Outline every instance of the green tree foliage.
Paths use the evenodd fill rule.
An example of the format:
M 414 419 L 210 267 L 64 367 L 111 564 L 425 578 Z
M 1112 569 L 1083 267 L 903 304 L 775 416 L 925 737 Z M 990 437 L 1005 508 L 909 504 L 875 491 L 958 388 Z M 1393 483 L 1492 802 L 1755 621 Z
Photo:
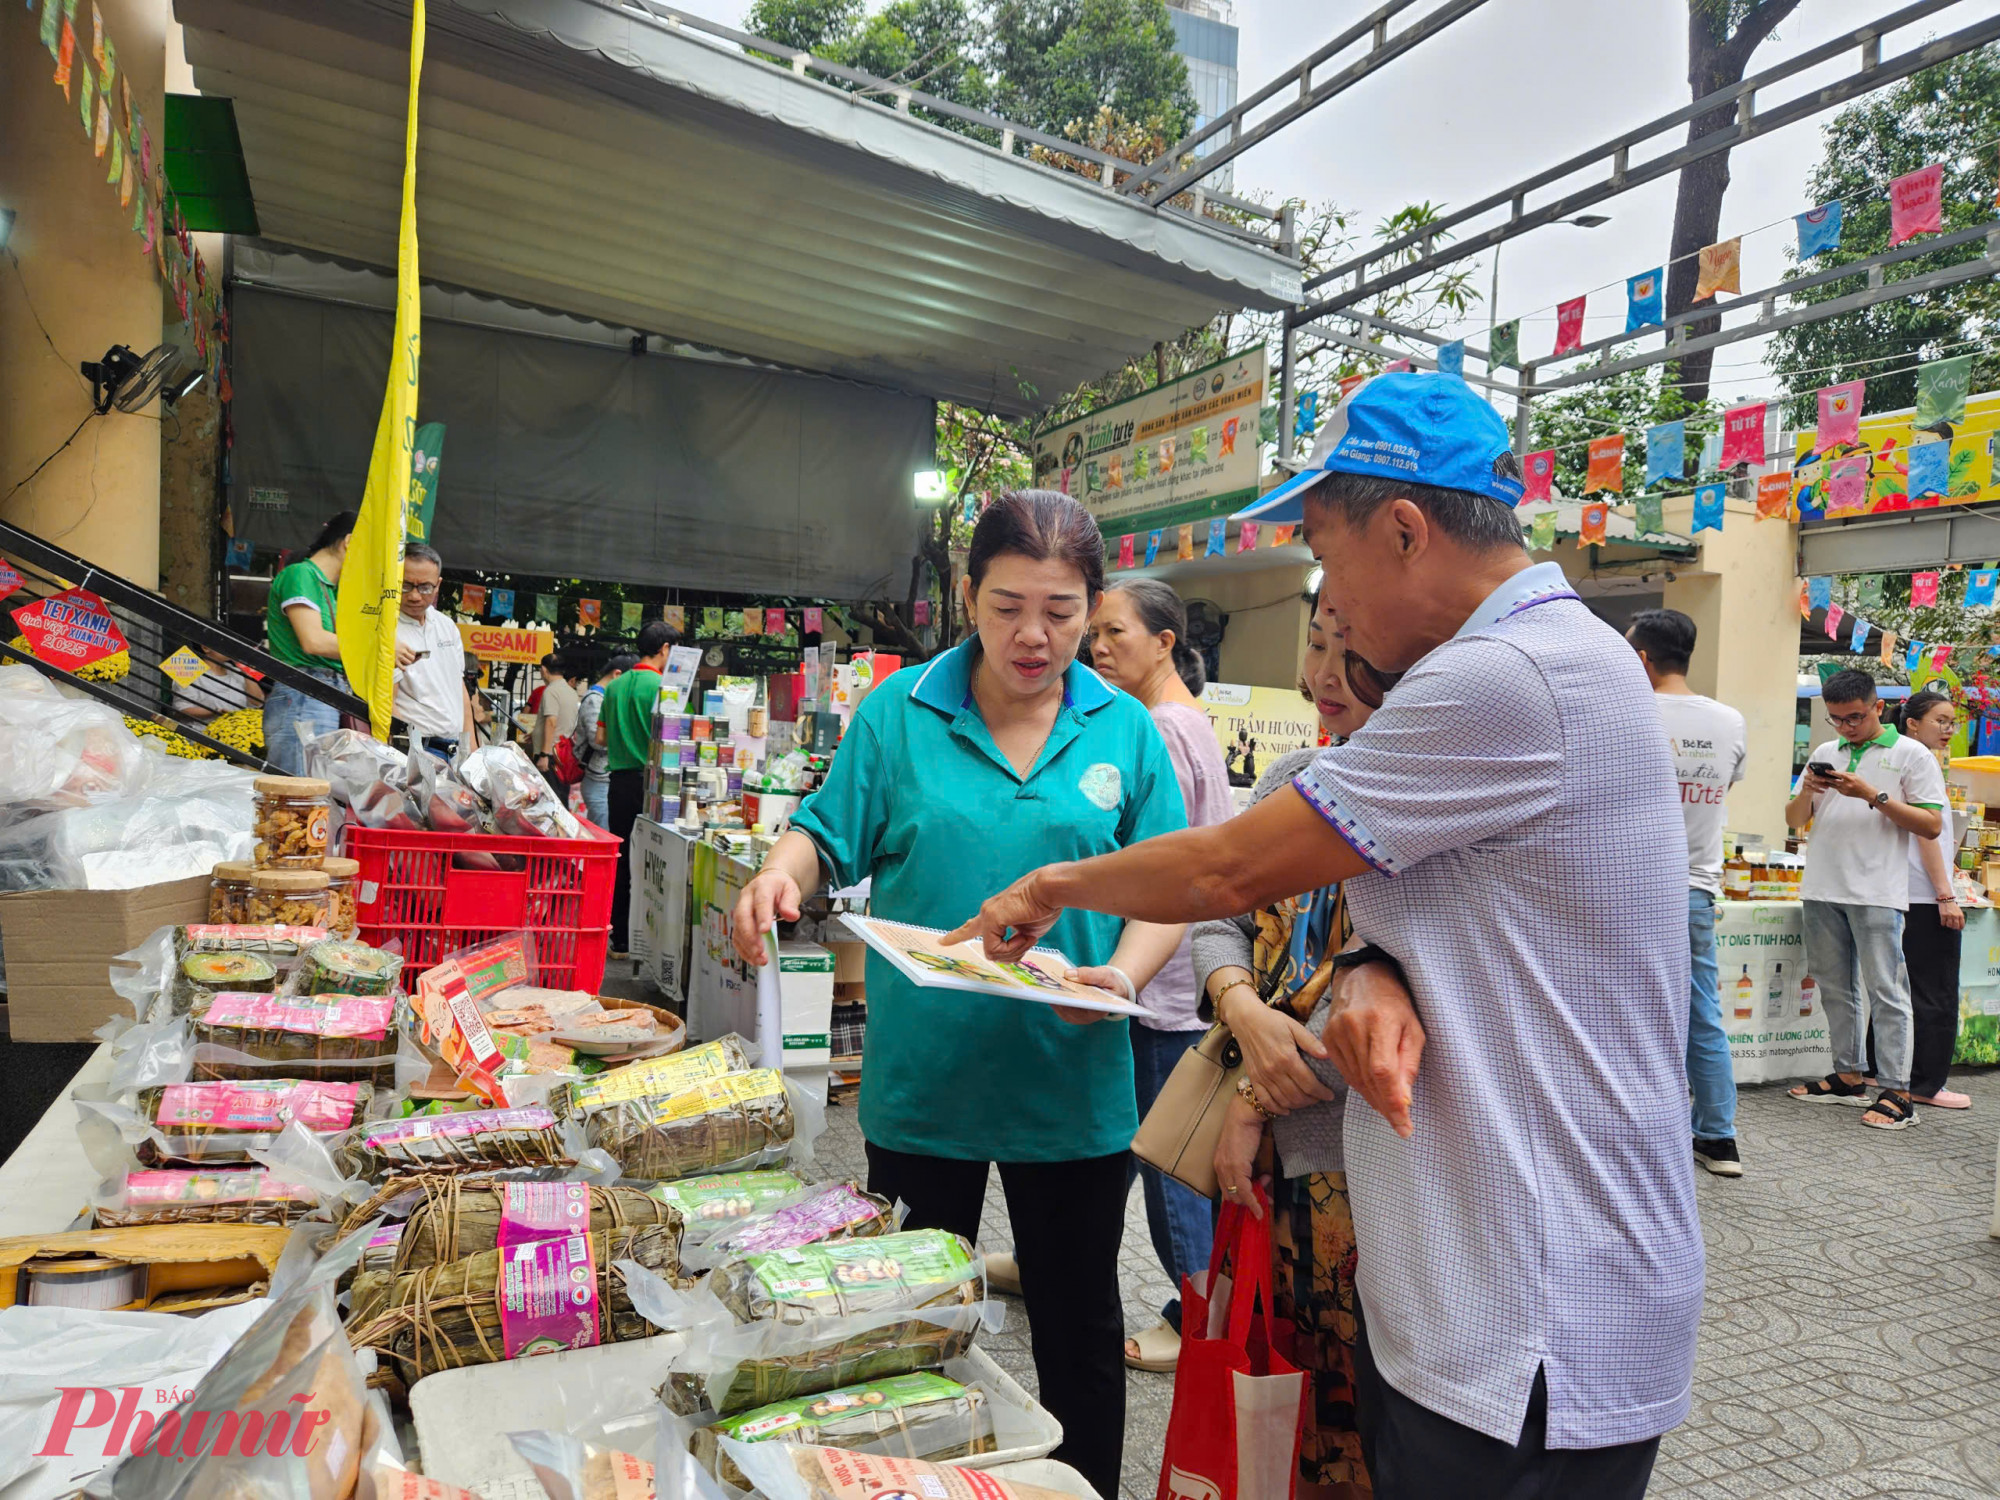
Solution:
M 1692 404 L 1683 396 L 1676 364 L 1634 370 L 1537 399 L 1532 406 L 1530 448 L 1537 451 L 1553 448 L 1556 454 L 1555 488 L 1566 498 L 1581 499 L 1587 470 L 1588 445 L 1593 439 L 1621 432 L 1626 435 L 1624 494 L 1635 496 L 1642 492 L 1645 469 L 1644 434 L 1646 427 L 1679 419 L 1686 421 L 1686 480 L 1692 480 L 1706 434 L 1719 426 L 1719 407 L 1708 399 Z M 1686 487 L 1659 485 L 1663 494 Z
M 754 34 L 782 44 L 824 56 L 830 44 L 844 40 L 852 34 L 863 13 L 863 0 L 755 0 L 746 17 L 745 28 Z
M 1943 162 L 1944 225 L 1946 232 L 1989 221 L 1994 214 L 1995 141 L 2000 138 L 2000 45 L 1952 59 L 1845 109 L 1824 129 L 1825 156 L 1808 181 L 1806 194 L 1814 205 L 1840 199 L 1845 213 L 1840 248 L 1799 268 L 1806 275 L 1889 249 L 1889 181 L 1935 162 Z M 1813 394 L 1820 387 L 1856 378 L 1867 378 L 1865 412 L 1910 408 L 1916 400 L 1916 361 L 1968 352 L 1973 341 L 1991 341 L 2000 323 L 2000 282 L 1984 277 L 1938 290 L 1891 299 L 1859 311 L 1782 331 L 1775 336 L 1773 362 L 1791 399 L 1786 416 L 1805 427 L 1817 420 Z M 1960 263 L 1974 250 L 1963 247 L 1902 262 L 1884 273 L 1890 283 Z M 1971 389 L 1976 392 L 2000 387 L 2000 351 L 1979 349 Z M 1859 284 L 1852 280 L 1801 294 L 1806 303 L 1847 294 Z
M 1125 119 L 1148 124 L 1171 141 L 1182 137 L 1197 117 L 1184 60 L 1175 53 L 1175 34 L 1167 6 L 1160 0 L 997 0 L 988 16 L 998 111 L 1019 122 L 1055 134 L 1065 134 L 1074 122 L 1087 121 L 1106 105 Z

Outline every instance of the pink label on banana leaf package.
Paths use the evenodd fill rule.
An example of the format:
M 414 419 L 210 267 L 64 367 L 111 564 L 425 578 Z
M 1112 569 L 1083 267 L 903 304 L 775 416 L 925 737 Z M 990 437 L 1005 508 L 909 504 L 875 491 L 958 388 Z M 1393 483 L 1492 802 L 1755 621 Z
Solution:
M 329 997 L 320 999 L 252 993 L 224 992 L 216 994 L 202 1017 L 204 1025 L 279 1030 L 330 1038 L 385 1039 L 392 1021 L 395 997 Z
M 593 1243 L 587 1233 L 530 1241 L 512 1246 L 503 1252 L 497 1296 L 505 1359 L 511 1359 L 593 1346 L 599 1342 L 597 1296 Z
M 222 1082 L 167 1085 L 162 1091 L 156 1122 L 160 1127 L 199 1126 L 225 1131 L 276 1132 L 296 1118 L 309 1130 L 320 1133 L 344 1130 L 353 1124 L 358 1085 L 285 1080 L 266 1082 Z
M 879 1207 L 846 1187 L 834 1186 L 818 1191 L 803 1201 L 779 1209 L 722 1237 L 721 1242 L 732 1256 L 787 1249 L 818 1242 L 867 1223 L 881 1216 Z
M 450 1114 L 385 1122 L 371 1130 L 366 1139 L 368 1148 L 377 1149 L 435 1137 L 465 1137 L 505 1130 L 540 1130 L 552 1128 L 555 1123 L 554 1115 L 542 1105 L 511 1109 L 464 1111 Z
M 532 1241 L 587 1233 L 589 1229 L 590 1191 L 588 1184 L 572 1182 L 510 1182 L 503 1185 L 497 1244 L 502 1249 Z
M 407 1223 L 396 1223 L 383 1226 L 372 1233 L 365 1246 L 366 1250 L 388 1250 L 397 1247 L 407 1226 Z
M 304 1186 L 282 1182 L 266 1170 L 254 1169 L 237 1171 L 164 1170 L 132 1172 L 124 1180 L 127 1205 L 212 1204 L 281 1200 L 312 1202 L 313 1192 Z

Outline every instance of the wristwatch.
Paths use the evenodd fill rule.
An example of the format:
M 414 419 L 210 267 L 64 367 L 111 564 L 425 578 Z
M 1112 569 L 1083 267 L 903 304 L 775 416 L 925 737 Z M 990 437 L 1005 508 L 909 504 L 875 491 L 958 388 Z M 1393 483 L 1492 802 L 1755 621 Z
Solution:
M 1890 800 L 1890 793 L 1885 790 L 1879 790 L 1872 800 L 1874 806 L 1878 808 L 1885 808 Z
M 1373 963 L 1382 963 L 1396 969 L 1400 974 L 1400 963 L 1392 954 L 1373 944 L 1365 944 L 1360 947 L 1337 954 L 1331 959 L 1331 969 L 1335 973 L 1347 968 Z

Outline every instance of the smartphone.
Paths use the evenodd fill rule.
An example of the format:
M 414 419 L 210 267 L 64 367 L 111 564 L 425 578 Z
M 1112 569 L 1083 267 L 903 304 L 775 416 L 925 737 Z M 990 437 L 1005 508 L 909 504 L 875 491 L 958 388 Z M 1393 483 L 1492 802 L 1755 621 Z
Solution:
M 1819 776 L 1829 778 L 1836 774 L 1834 766 L 1830 763 L 1822 761 L 1810 761 L 1807 770 Z

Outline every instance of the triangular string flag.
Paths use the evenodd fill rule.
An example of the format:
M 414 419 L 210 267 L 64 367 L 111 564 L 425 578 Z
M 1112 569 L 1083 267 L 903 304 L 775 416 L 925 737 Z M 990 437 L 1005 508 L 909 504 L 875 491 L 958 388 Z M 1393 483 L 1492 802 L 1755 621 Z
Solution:
M 1556 537 L 1556 513 L 1552 508 L 1535 514 L 1530 524 L 1531 542 L 1533 550 L 1540 552 L 1547 552 L 1553 547 Z
M 1557 305 L 1557 332 L 1552 357 L 1574 352 L 1582 346 L 1584 321 L 1587 297 L 1579 297 Z
M 1936 506 L 1948 498 L 1950 486 L 1950 443 L 1938 440 L 1913 444 L 1906 451 L 1908 497 L 1913 508 Z
M 1581 510 L 1578 543 L 1579 548 L 1605 542 L 1609 507 L 1607 502 L 1595 501 L 1584 505 Z
M 1837 639 L 1841 620 L 1844 616 L 1844 609 L 1837 603 L 1828 605 L 1823 627 L 1825 634 L 1831 638 Z
M 1850 650 L 1858 654 L 1864 653 L 1869 632 L 1872 627 L 1864 618 L 1856 617 L 1853 623 Z
M 1912 608 L 1934 606 L 1937 602 L 1940 574 L 1934 571 L 1914 573 L 1911 577 L 1910 603 Z
M 1760 476 L 1757 481 L 1755 495 L 1756 519 L 1789 519 L 1791 512 L 1792 476 L 1789 471 Z
M 1939 644 L 1932 649 L 1931 663 L 1934 668 L 1942 670 L 1948 667 L 1952 650 L 1950 644 Z
M 1996 581 L 2000 581 L 2000 572 L 1993 569 L 1974 570 L 1968 577 L 1964 600 L 1965 608 L 1991 608 L 1995 602 Z
M 1635 501 L 1635 527 L 1641 535 L 1657 534 L 1663 530 L 1662 510 L 1663 504 L 1661 497 L 1654 495 L 1642 495 Z
M 1879 574 L 1867 574 L 1859 579 L 1857 589 L 1857 603 L 1863 607 L 1879 607 L 1883 599 L 1883 577 Z
M 1795 603 L 1801 618 L 1809 620 L 1812 612 L 1808 581 L 1804 579 L 1797 579 Z
M 1714 530 L 1719 532 L 1723 529 L 1725 512 L 1725 486 L 1719 483 L 1712 483 L 1698 486 L 1694 494 L 1693 517 L 1693 531 Z
M 1705 474 L 1718 472 L 1722 467 L 1723 434 L 1719 427 L 1704 436 L 1698 471 Z
M 1763 461 L 1765 453 L 1766 403 L 1757 402 L 1729 409 L 1724 414 L 1721 467 L 1726 470 L 1738 464 L 1757 464 Z
M 1842 221 L 1842 205 L 1838 200 L 1794 216 L 1798 238 L 1798 258 L 1802 261 L 1838 248 L 1841 239 Z
M 1178 529 L 1177 559 L 1181 561 L 1193 560 L 1195 554 L 1192 524 L 1183 524 Z
M 493 588 L 489 595 L 489 614 L 491 618 L 504 620 L 512 617 L 513 613 L 515 594 L 512 589 Z
M 1879 661 L 1886 667 L 1892 666 L 1898 638 L 1897 634 L 1891 630 L 1885 630 L 1882 634 L 1879 651 Z
M 1274 525 L 1270 545 L 1275 548 L 1281 548 L 1288 545 L 1292 542 L 1295 531 L 1295 523 Z
M 1586 495 L 1602 491 L 1623 493 L 1623 473 L 1624 435 L 1620 433 L 1597 438 L 1590 441 L 1588 449 L 1588 466 L 1584 489 Z
M 1535 501 L 1545 501 L 1551 498 L 1551 485 L 1555 469 L 1555 451 L 1551 449 L 1527 454 L 1522 461 L 1524 476 L 1524 492 L 1521 504 Z
M 1120 537 L 1117 566 L 1122 569 L 1129 569 L 1134 566 L 1135 538 L 1133 534 L 1125 534 Z
M 1218 516 L 1210 521 L 1205 555 L 1220 556 L 1225 554 L 1226 519 Z
M 556 596 L 545 594 L 539 594 L 535 596 L 534 609 L 534 616 L 537 622 L 553 623 L 556 621 L 558 600 Z
M 1891 217 L 1891 249 L 1920 234 L 1941 232 L 1942 226 L 1942 163 L 1933 164 L 1892 180 L 1889 186 Z
M 1626 333 L 1664 322 L 1664 284 L 1663 267 L 1655 269 L 1627 278 L 1628 306 Z
M 1915 671 L 1922 661 L 1925 650 L 1925 643 L 1914 639 L 1908 642 L 1903 665 L 1905 671 Z
M 1309 439 L 1316 433 L 1318 416 L 1319 392 L 1310 390 L 1301 393 L 1297 399 L 1295 418 L 1295 436 Z
M 1966 355 L 1950 359 L 1929 362 L 1920 366 L 1918 372 L 1918 389 L 1913 426 L 1920 429 L 1933 428 L 1940 424 L 1964 423 L 1974 356 Z
M 1808 579 L 1808 600 L 1812 607 L 1822 609 L 1828 608 L 1831 603 L 1832 579 L 1827 576 L 1815 576 Z
M 1509 366 L 1519 369 L 1519 339 L 1520 321 L 1516 319 L 1495 325 L 1491 332 L 1489 350 L 1489 367 L 1494 369 Z
M 1259 522 L 1247 521 L 1240 524 L 1236 551 L 1240 554 L 1255 551 L 1259 529 Z
M 1740 292 L 1741 242 L 1740 236 L 1705 247 L 1698 254 L 1698 281 L 1692 300 L 1696 302 L 1710 298 L 1719 292 Z
M 1145 566 L 1150 567 L 1154 565 L 1157 559 L 1162 540 L 1162 531 L 1154 530 L 1149 533 L 1144 558 Z
M 1440 345 L 1435 354 L 1438 373 L 1454 376 L 1462 379 L 1464 373 L 1465 341 L 1460 340 Z
M 1825 510 L 1829 514 L 1862 509 L 1865 505 L 1870 460 L 1868 454 L 1864 452 L 1834 459 L 1827 465 Z
M 780 608 L 767 607 L 765 611 L 764 633 L 768 636 L 781 637 L 788 632 L 787 610 Z M 930 600 L 919 601 L 928 607 Z
M 1814 452 L 1825 453 L 1838 445 L 1851 446 L 1859 442 L 1859 426 L 1865 391 L 1865 380 L 1854 380 L 1821 388 L 1817 394 L 1818 418 Z
M 1646 464 L 1644 485 L 1649 488 L 1657 482 L 1677 483 L 1683 477 L 1685 462 L 1685 422 L 1678 420 L 1646 428 Z

